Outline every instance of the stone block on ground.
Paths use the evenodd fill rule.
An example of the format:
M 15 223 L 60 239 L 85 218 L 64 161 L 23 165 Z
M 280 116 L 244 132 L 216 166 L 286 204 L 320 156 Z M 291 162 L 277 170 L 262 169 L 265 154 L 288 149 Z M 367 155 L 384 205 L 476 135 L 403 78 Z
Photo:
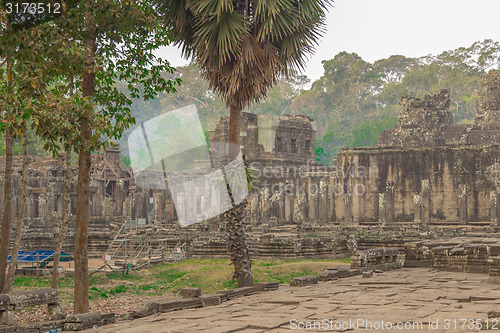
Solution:
M 363 274 L 362 273 L 361 270 L 357 269 L 350 269 L 348 272 L 348 277 L 359 275 Z
M 8 295 L 4 294 L 0 294 L 0 311 L 3 311 L 11 309 L 12 307 L 10 303 L 10 299 Z
M 362 273 L 362 277 L 365 278 L 369 278 L 373 277 L 373 271 L 366 271 Z
M 174 300 L 170 299 L 166 300 L 162 300 L 154 302 L 158 305 L 158 312 L 164 313 L 180 309 L 180 301 L 175 299 Z
M 156 308 L 154 306 L 150 306 L 150 304 L 152 305 L 155 303 L 151 303 L 146 306 L 142 306 L 140 307 L 134 308 L 131 310 L 129 312 L 126 316 L 127 319 L 131 319 L 142 318 L 148 316 L 149 316 L 158 312 Z
M 290 286 L 305 286 L 315 284 L 317 284 L 317 280 L 318 281 L 316 276 L 312 276 L 308 275 L 310 276 L 303 276 L 292 278 L 291 283 L 290 281 Z
M 262 292 L 276 290 L 279 288 L 279 282 L 263 282 L 259 283 L 255 283 L 254 287 L 257 292 Z
M 226 297 L 228 300 L 231 299 L 239 297 L 246 296 L 254 294 L 256 290 L 254 286 L 250 286 L 252 287 L 245 287 L 219 291 L 216 293 L 222 295 L 222 298 Z
M 194 297 L 200 297 L 201 295 L 201 289 L 199 288 L 182 288 L 180 291 L 180 295 L 183 297 L 191 298 Z
M 194 298 L 186 298 L 179 300 L 179 304 L 181 309 L 188 309 L 203 307 L 201 299 L 198 297 Z
M 13 325 L 14 321 L 14 312 L 12 311 L 0 311 L 0 325 Z
M 27 333 L 50 332 L 55 332 L 59 329 L 60 331 L 64 330 L 65 320 L 59 320 L 55 321 L 32 322 L 22 325 L 4 326 L 0 325 L 0 333 Z
M 117 322 L 116 321 L 116 317 L 115 313 L 111 312 L 109 313 L 103 313 L 102 316 L 101 321 L 101 325 L 105 325 L 113 323 Z
M 488 273 L 488 266 L 484 265 L 469 265 L 468 268 L 468 272 L 470 273 L 481 274 Z
M 343 278 L 351 276 L 350 273 L 350 269 L 342 269 L 337 271 L 337 277 L 339 278 Z
M 146 304 L 146 308 L 147 307 L 149 312 L 152 314 L 159 312 L 159 308 L 158 303 L 154 302 L 150 302 Z
M 221 296 L 219 295 L 204 295 L 200 297 L 203 307 L 214 306 L 219 305 L 222 303 Z
M 48 288 L 43 289 L 33 290 L 19 292 L 8 294 L 10 300 L 10 304 L 14 306 L 14 309 L 20 309 L 26 306 L 32 306 L 46 304 L 58 304 L 59 300 L 58 293 L 56 289 Z
M 337 280 L 338 278 L 338 274 L 336 271 L 326 270 L 318 274 L 317 279 L 319 281 L 323 282 Z
M 66 318 L 66 322 L 64 326 L 64 330 L 69 331 L 78 331 L 91 328 L 95 325 L 101 325 L 102 319 L 102 314 L 99 312 L 91 312 L 89 313 L 68 315 Z
M 324 270 L 327 271 L 334 271 L 345 270 L 349 270 L 350 268 L 350 266 L 348 265 L 338 265 L 334 266 L 328 267 Z
M 49 321 L 58 320 L 64 319 L 67 315 L 64 313 L 60 304 L 49 304 L 47 307 L 47 314 L 45 318 L 45 320 Z

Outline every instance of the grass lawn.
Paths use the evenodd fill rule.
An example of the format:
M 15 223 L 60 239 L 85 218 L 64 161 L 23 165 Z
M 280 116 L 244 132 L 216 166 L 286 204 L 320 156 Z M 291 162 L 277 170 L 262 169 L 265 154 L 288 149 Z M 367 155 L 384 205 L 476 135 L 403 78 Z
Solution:
M 152 296 L 160 296 L 166 294 L 176 294 L 182 287 L 198 287 L 206 294 L 225 289 L 237 287 L 236 281 L 232 280 L 233 267 L 228 259 L 190 259 L 180 263 L 160 265 L 138 271 L 133 271 L 126 275 L 108 274 L 107 276 L 94 274 L 90 278 L 89 284 L 90 288 L 90 299 L 96 300 L 117 297 L 121 295 Z M 281 283 L 289 283 L 292 277 L 307 275 L 316 275 L 323 271 L 326 267 L 349 263 L 349 259 L 333 260 L 326 259 L 316 260 L 306 259 L 302 260 L 255 260 L 252 264 L 252 271 L 255 282 L 277 281 Z M 50 277 L 16 277 L 14 283 L 14 291 L 51 287 Z M 62 277 L 59 286 L 61 298 L 68 300 L 72 298 L 73 290 L 73 277 Z

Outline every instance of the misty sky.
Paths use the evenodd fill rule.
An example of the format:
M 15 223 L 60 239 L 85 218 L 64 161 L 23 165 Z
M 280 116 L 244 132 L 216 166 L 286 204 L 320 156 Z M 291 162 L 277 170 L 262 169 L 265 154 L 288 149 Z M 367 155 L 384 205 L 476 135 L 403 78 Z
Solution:
M 413 57 L 417 57 L 429 54 L 438 54 L 446 50 L 470 46 L 473 42 L 489 39 L 500 41 L 500 0 L 477 0 L 473 1 L 455 0 L 336 0 L 327 15 L 326 35 L 320 41 L 314 56 L 309 59 L 305 74 L 314 81 L 322 75 L 323 71 L 321 61 L 331 59 L 340 51 L 356 52 L 365 60 L 371 62 L 397 54 Z M 169 47 L 160 51 L 160 55 L 168 60 L 175 66 L 185 65 L 189 62 L 182 58 L 177 48 Z

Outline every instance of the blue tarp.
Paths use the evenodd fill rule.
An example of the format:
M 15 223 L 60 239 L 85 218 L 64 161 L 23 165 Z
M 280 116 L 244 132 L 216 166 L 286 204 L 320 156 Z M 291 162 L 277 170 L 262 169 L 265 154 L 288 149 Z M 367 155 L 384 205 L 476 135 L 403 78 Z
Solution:
M 38 254 L 40 262 L 47 261 L 53 261 L 54 257 L 55 251 L 51 250 L 39 250 L 35 251 L 18 251 L 18 262 L 36 262 L 37 252 Z M 61 251 L 60 261 L 72 261 L 73 257 L 69 254 Z M 8 257 L 8 262 L 10 262 L 11 256 Z

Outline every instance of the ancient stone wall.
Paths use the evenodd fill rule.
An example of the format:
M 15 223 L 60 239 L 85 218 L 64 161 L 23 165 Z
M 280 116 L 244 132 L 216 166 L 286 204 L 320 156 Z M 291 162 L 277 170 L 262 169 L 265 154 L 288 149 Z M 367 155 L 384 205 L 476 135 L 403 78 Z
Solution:
M 452 114 L 449 109 L 450 101 L 448 90 L 442 90 L 439 94 L 431 96 L 426 96 L 423 100 L 407 96 L 403 96 L 399 99 L 400 111 L 398 123 L 394 129 L 384 131 L 380 137 L 379 141 L 379 145 L 386 146 L 393 146 L 416 147 L 443 145 L 445 142 L 445 135 L 447 127 L 452 123 Z
M 241 147 L 249 166 L 257 170 L 259 179 L 253 192 L 249 197 L 249 219 L 253 225 L 268 224 L 272 225 L 293 224 L 299 224 L 305 221 L 320 221 L 324 223 L 331 221 L 333 209 L 333 196 L 327 190 L 327 185 L 331 181 L 328 168 L 316 163 L 314 159 L 314 144 L 316 128 L 312 119 L 305 116 L 292 116 L 288 115 L 280 117 L 271 115 L 259 115 L 248 113 L 242 113 L 241 130 Z M 228 153 L 224 151 L 218 151 L 213 143 L 220 142 L 227 142 L 229 130 L 229 117 L 222 117 L 217 123 L 213 123 L 209 129 L 210 144 L 214 155 L 220 156 Z
M 314 161 L 314 143 L 316 131 L 316 127 L 313 120 L 306 116 L 297 115 L 297 116 L 286 115 L 280 117 L 272 115 L 260 115 L 243 112 L 241 118 L 240 130 L 241 140 L 241 148 L 248 161 L 255 162 L 259 162 L 268 165 L 300 165 Z M 210 122 L 209 129 L 209 139 L 211 146 L 212 151 L 217 155 L 227 154 L 227 152 L 221 152 L 217 151 L 217 147 L 212 147 L 213 143 L 223 143 L 228 142 L 229 134 L 229 117 L 221 117 L 218 122 Z
M 262 181 L 249 198 L 249 220 L 255 225 L 277 225 L 316 220 L 329 222 L 332 198 L 324 190 L 325 179 L 328 175 L 323 171 L 311 173 L 314 168 L 314 146 L 315 126 L 310 118 L 302 116 L 259 116 L 245 112 L 242 121 L 242 147 L 251 165 L 262 173 Z M 121 163 L 119 146 L 93 155 L 91 179 L 89 235 L 89 249 L 91 253 L 104 254 L 112 240 L 125 221 L 130 221 L 130 226 L 176 226 L 178 213 L 174 208 L 173 199 L 168 189 L 143 189 L 136 184 L 132 172 Z M 28 195 L 22 246 L 22 250 L 52 249 L 62 219 L 65 172 L 62 160 L 53 160 L 49 158 L 34 158 L 28 169 Z M 177 205 L 183 215 L 193 220 L 204 220 L 212 213 L 207 209 L 209 200 L 217 200 L 213 190 L 205 194 L 198 195 L 195 200 L 183 200 L 182 195 L 178 199 L 183 202 Z M 77 168 L 72 166 L 72 180 L 70 229 L 62 250 L 72 252 L 74 223 L 76 208 L 76 188 Z M 192 179 L 211 172 L 210 160 L 196 161 L 194 169 L 178 172 L 179 181 Z M 219 119 L 210 132 L 210 142 L 228 140 L 228 117 Z M 21 160 L 17 157 L 15 165 L 12 194 L 13 198 L 13 218 L 16 219 L 20 185 Z M 223 224 L 219 216 L 210 220 L 212 230 Z M 313 195 L 306 194 L 309 185 L 314 185 L 317 189 Z M 4 176 L 0 171 L 0 188 L 3 187 Z M 151 177 L 160 181 L 164 175 L 160 171 L 160 176 Z M 0 191 L 0 206 L 2 202 L 3 191 Z M 214 149 L 212 154 L 224 153 Z M 0 167 L 4 160 L 0 159 Z
M 89 252 L 94 253 L 104 253 L 107 249 L 114 236 L 116 229 L 122 225 L 124 220 L 135 219 L 148 220 L 149 207 L 145 204 L 150 198 L 148 191 L 141 189 L 137 190 L 130 178 L 125 175 L 120 167 L 119 150 L 115 148 L 93 156 L 93 164 L 90 199 L 89 242 Z M 27 179 L 28 189 L 21 250 L 52 249 L 56 246 L 54 242 L 57 237 L 62 219 L 65 170 L 62 160 L 33 157 L 28 168 Z M 70 224 L 63 248 L 64 251 L 72 252 L 73 246 L 75 216 L 76 212 L 76 191 L 77 169 L 74 165 L 71 169 L 72 185 L 71 183 Z M 16 157 L 14 165 L 12 196 L 12 216 L 14 222 L 17 217 L 18 213 L 18 201 L 20 197 L 21 159 Z M 5 178 L 3 173 L 0 173 L 0 188 L 3 188 Z M 0 206 L 3 201 L 3 189 L 0 193 Z M 12 236 L 15 231 L 15 223 L 12 223 Z M 0 163 L 5 163 L 3 158 Z
M 413 222 L 425 224 L 446 224 L 455 223 L 466 224 L 470 222 L 487 222 L 496 225 L 499 208 L 497 182 L 500 152 L 497 147 L 479 147 L 457 148 L 433 147 L 435 148 L 404 149 L 390 148 L 372 148 L 344 150 L 339 154 L 338 167 L 342 170 L 353 170 L 344 178 L 336 179 L 339 188 L 344 187 L 351 193 L 343 196 L 336 196 L 335 215 L 339 221 L 359 223 L 366 222 L 376 222 L 383 224 L 398 222 Z
M 313 120 L 305 116 L 277 116 L 243 113 L 241 124 L 242 149 L 251 167 L 258 170 L 259 179 L 248 199 L 248 222 L 252 228 L 271 228 L 290 224 L 304 226 L 311 222 L 326 225 L 340 224 L 343 228 L 364 225 L 382 226 L 388 228 L 395 224 L 410 224 L 418 227 L 437 226 L 460 226 L 479 224 L 497 226 L 500 213 L 500 151 L 498 144 L 500 137 L 500 71 L 491 71 L 480 88 L 477 109 L 478 114 L 473 124 L 453 124 L 449 104 L 449 93 L 445 90 L 434 96 L 428 96 L 422 100 L 402 96 L 400 120 L 394 129 L 382 133 L 377 147 L 345 149 L 339 152 L 335 167 L 328 168 L 314 162 L 314 142 L 316 129 Z M 90 250 L 96 253 L 103 253 L 118 229 L 128 220 L 136 226 L 152 225 L 177 227 L 177 216 L 170 192 L 166 190 L 147 190 L 136 186 L 131 170 L 121 165 L 119 148 L 114 148 L 94 155 L 91 190 Z M 23 249 L 30 250 L 52 247 L 61 220 L 64 173 L 62 161 L 41 160 L 32 162 L 28 175 L 29 195 L 26 210 L 26 226 L 23 238 Z M 324 242 L 285 243 L 278 237 L 267 243 L 262 237 L 260 250 L 264 257 L 267 250 L 279 245 L 284 249 L 283 256 L 322 255 L 321 248 L 331 246 Z M 182 200 L 182 214 L 196 220 L 202 220 L 211 214 L 207 209 L 210 194 L 202 194 L 194 200 Z M 210 144 L 227 141 L 229 121 L 227 116 L 211 122 L 209 129 Z M 179 177 L 194 177 L 211 172 L 212 166 L 210 160 L 196 161 L 194 170 L 184 172 Z M 19 194 L 20 165 L 18 161 L 14 172 L 13 209 L 15 220 Z M 212 232 L 224 226 L 219 216 L 209 221 L 209 228 Z M 73 223 L 76 209 L 75 184 L 73 184 L 71 210 Z M 70 232 L 63 250 L 72 252 L 72 236 Z M 227 146 L 211 151 L 215 157 L 226 154 Z M 72 168 L 73 183 L 76 183 L 76 169 Z M 5 178 L 0 173 L 0 188 Z M 298 251 L 300 246 L 311 250 Z M 218 244 L 211 246 L 216 252 Z
M 345 149 L 338 154 L 337 167 L 344 176 L 335 178 L 336 185 L 353 195 L 335 197 L 335 217 L 341 221 L 358 223 L 369 222 L 382 224 L 401 222 L 412 222 L 425 224 L 453 224 L 490 223 L 496 227 L 499 215 L 500 153 L 498 146 L 500 135 L 499 105 L 500 101 L 500 71 L 490 71 L 480 89 L 477 106 L 477 117 L 472 125 L 453 125 L 449 106 L 449 93 L 445 90 L 434 96 L 428 96 L 423 100 L 407 97 L 400 98 L 401 111 L 398 124 L 393 129 L 385 131 L 381 134 L 378 147 Z

